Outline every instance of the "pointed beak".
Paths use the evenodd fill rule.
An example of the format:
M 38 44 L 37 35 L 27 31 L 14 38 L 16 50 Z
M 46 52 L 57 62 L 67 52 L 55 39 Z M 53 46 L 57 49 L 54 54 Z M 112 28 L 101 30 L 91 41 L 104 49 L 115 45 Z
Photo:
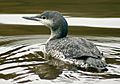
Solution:
M 39 21 L 40 21 L 39 18 L 38 19 L 35 15 L 34 17 L 21 17 L 28 20 Z

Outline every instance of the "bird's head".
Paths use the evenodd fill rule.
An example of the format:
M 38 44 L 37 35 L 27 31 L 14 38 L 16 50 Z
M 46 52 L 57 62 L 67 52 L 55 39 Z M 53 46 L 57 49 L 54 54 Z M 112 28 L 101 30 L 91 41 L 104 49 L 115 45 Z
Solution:
M 63 16 L 61 16 L 63 15 L 56 11 L 46 11 L 36 16 L 30 17 L 22 17 L 29 20 L 31 20 L 38 21 L 45 25 L 46 26 L 50 28 L 57 28 L 55 27 L 59 28 L 56 26 L 62 26 L 60 25 L 67 27 L 68 26 L 67 22 Z
M 58 38 L 65 37 L 67 35 L 68 29 L 68 24 L 64 17 L 62 16 L 63 15 L 56 11 L 46 11 L 36 16 L 30 17 L 22 17 L 29 20 L 31 20 L 38 21 L 45 25 L 46 26 L 50 28 L 52 36 Z

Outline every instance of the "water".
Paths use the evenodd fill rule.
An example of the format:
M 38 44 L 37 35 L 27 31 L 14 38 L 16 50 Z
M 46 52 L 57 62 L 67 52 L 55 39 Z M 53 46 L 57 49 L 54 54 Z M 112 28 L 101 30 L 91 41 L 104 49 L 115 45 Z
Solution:
M 91 1 L 87 0 L 73 0 L 75 1 L 61 0 L 60 1 L 52 0 L 53 1 L 47 0 L 42 1 L 34 0 L 0 0 L 0 36 L 0 84 L 14 84 L 18 83 L 27 84 L 79 84 L 101 84 L 105 83 L 114 84 L 119 84 L 120 82 L 120 26 L 120 17 L 119 19 L 120 11 L 119 12 L 120 7 L 119 5 L 120 1 L 118 0 L 95 0 Z M 69 36 L 80 37 L 86 38 L 87 39 L 93 42 L 104 55 L 108 64 L 108 71 L 103 73 L 98 73 L 86 72 L 79 70 L 74 69 L 74 67 L 69 65 L 57 66 L 50 65 L 50 61 L 47 60 L 43 58 L 44 44 L 43 44 L 49 37 L 50 32 L 48 28 L 44 27 L 42 24 L 35 22 L 23 19 L 22 16 L 32 16 L 37 14 L 45 10 L 56 10 L 62 12 L 69 24 Z M 56 61 L 58 62 L 56 63 L 64 63 L 62 62 Z
M 93 27 L 97 27 L 112 28 L 120 28 L 120 18 L 95 18 L 81 17 L 63 16 L 65 17 L 67 21 L 69 26 L 84 26 Z M 26 20 L 21 17 L 23 17 L 28 16 L 26 17 L 30 16 L 28 17 L 33 16 L 39 15 L 37 14 L 0 14 L 0 19 L 1 17 L 0 22 L 2 24 L 10 24 L 25 25 L 43 25 L 43 24 L 36 21 Z
M 75 71 L 71 69 L 65 68 L 63 65 L 62 67 L 49 65 L 49 62 L 41 58 L 42 54 L 43 55 L 41 52 L 43 49 L 44 45 L 40 44 L 46 41 L 48 37 L 48 35 L 22 35 L 20 36 L 1 36 L 0 42 L 4 43 L 0 46 L 0 72 L 1 82 L 10 83 L 26 83 L 30 84 L 41 83 L 51 83 L 49 84 L 58 83 L 63 83 L 61 84 L 72 83 L 70 84 L 79 83 L 86 84 L 86 83 L 90 84 L 94 84 L 97 82 L 98 84 L 102 84 L 104 82 L 114 84 L 112 83 L 118 84 L 120 81 L 120 43 L 120 38 L 118 37 L 107 37 L 106 38 L 102 37 L 90 36 L 85 37 L 95 43 L 101 52 L 103 52 L 106 58 L 106 60 L 109 66 L 108 67 L 109 71 L 104 73 L 94 73 L 81 71 L 79 70 Z

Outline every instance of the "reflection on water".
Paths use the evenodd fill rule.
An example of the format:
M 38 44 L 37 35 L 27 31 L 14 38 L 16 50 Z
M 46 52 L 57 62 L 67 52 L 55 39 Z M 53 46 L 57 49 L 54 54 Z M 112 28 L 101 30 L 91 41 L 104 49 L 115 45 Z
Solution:
M 120 77 L 120 43 L 120 38 L 114 37 L 109 37 L 103 38 L 105 37 L 89 36 L 84 37 L 95 43 L 100 50 L 102 52 L 103 52 L 106 58 L 107 63 L 109 64 L 108 67 L 109 71 L 104 73 L 94 73 L 77 70 L 72 66 L 63 64 L 62 66 L 56 66 L 50 65 L 50 61 L 46 60 L 42 58 L 43 54 L 41 51 L 44 50 L 44 46 L 42 43 L 46 41 L 48 37 L 47 35 L 23 35 L 21 36 L 2 36 L 0 40 L 1 45 L 0 48 L 0 74 L 1 82 L 10 83 L 33 83 L 31 84 L 40 83 L 62 83 L 62 84 L 66 83 L 70 83 L 74 84 L 74 83 L 78 84 L 79 83 L 83 84 L 86 83 L 90 83 L 95 84 L 96 82 L 99 84 L 103 83 L 104 82 L 109 83 L 110 81 L 113 83 L 119 83 Z M 60 62 L 56 61 L 61 64 L 63 62 Z
M 120 37 L 119 39 L 120 33 L 120 17 L 119 19 L 120 13 L 120 0 L 65 0 L 0 0 L 0 83 L 5 84 L 27 83 L 30 84 L 59 84 L 57 83 L 64 84 L 104 84 L 102 83 L 119 84 L 120 82 Z M 36 26 L 41 23 L 34 23 L 30 21 L 22 19 L 21 17 L 24 16 L 31 16 L 34 14 L 40 13 L 46 10 L 53 10 L 60 11 L 65 16 L 67 16 L 66 18 L 70 26 L 69 29 L 69 35 L 74 35 L 80 37 L 80 35 L 95 43 L 99 49 L 104 55 L 108 64 L 108 72 L 102 73 L 97 73 L 85 72 L 80 70 L 76 70 L 73 66 L 64 64 L 64 63 L 57 60 L 52 59 L 55 63 L 62 64 L 61 66 L 56 66 L 50 65 L 51 61 L 46 60 L 42 58 L 43 54 L 41 51 L 44 51 L 44 47 L 43 43 L 47 40 L 49 31 L 49 29 L 45 27 L 41 26 Z M 89 26 L 87 27 L 79 27 L 81 26 Z M 98 28 L 92 28 L 94 27 L 100 27 Z M 17 24 L 21 24 L 22 25 L 15 25 Z M 5 25 L 7 24 L 12 24 L 10 25 Z M 24 24 L 28 25 L 26 26 L 22 24 Z M 32 25 L 37 25 L 35 26 L 30 26 Z M 73 16 L 71 17 L 67 17 L 69 16 Z
M 120 28 L 120 18 L 92 18 L 88 17 L 90 18 L 84 17 L 78 17 L 64 16 L 67 21 L 69 26 L 81 26 L 96 27 L 111 28 Z M 28 17 L 33 16 L 39 15 L 37 14 L 0 14 L 0 23 L 3 24 L 11 24 L 16 25 L 14 24 L 21 25 L 44 25 L 41 23 L 36 21 L 26 20 L 21 17 L 23 17 L 28 16 L 26 17 L 30 16 Z
M 0 0 L 0 13 L 16 13 L 14 14 L 19 13 L 17 14 L 21 13 L 25 13 L 23 14 L 28 13 L 28 14 L 30 13 L 34 13 L 43 12 L 45 10 L 56 10 L 61 12 L 68 13 L 73 16 L 91 17 L 120 17 L 120 4 L 119 6 L 120 1 L 118 0 L 70 0 L 72 1 L 66 0 Z

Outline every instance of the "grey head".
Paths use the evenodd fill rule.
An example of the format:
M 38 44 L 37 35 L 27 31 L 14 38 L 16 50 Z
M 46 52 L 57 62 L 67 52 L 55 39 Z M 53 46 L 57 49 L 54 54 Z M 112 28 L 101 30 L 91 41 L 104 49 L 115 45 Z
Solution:
M 22 17 L 26 19 L 27 19 L 41 22 L 41 23 L 50 28 L 51 32 L 51 35 L 49 39 L 50 40 L 62 38 L 67 36 L 68 30 L 68 24 L 64 17 L 62 16 L 63 15 L 56 11 L 46 11 L 44 12 L 39 15 L 32 17 Z

